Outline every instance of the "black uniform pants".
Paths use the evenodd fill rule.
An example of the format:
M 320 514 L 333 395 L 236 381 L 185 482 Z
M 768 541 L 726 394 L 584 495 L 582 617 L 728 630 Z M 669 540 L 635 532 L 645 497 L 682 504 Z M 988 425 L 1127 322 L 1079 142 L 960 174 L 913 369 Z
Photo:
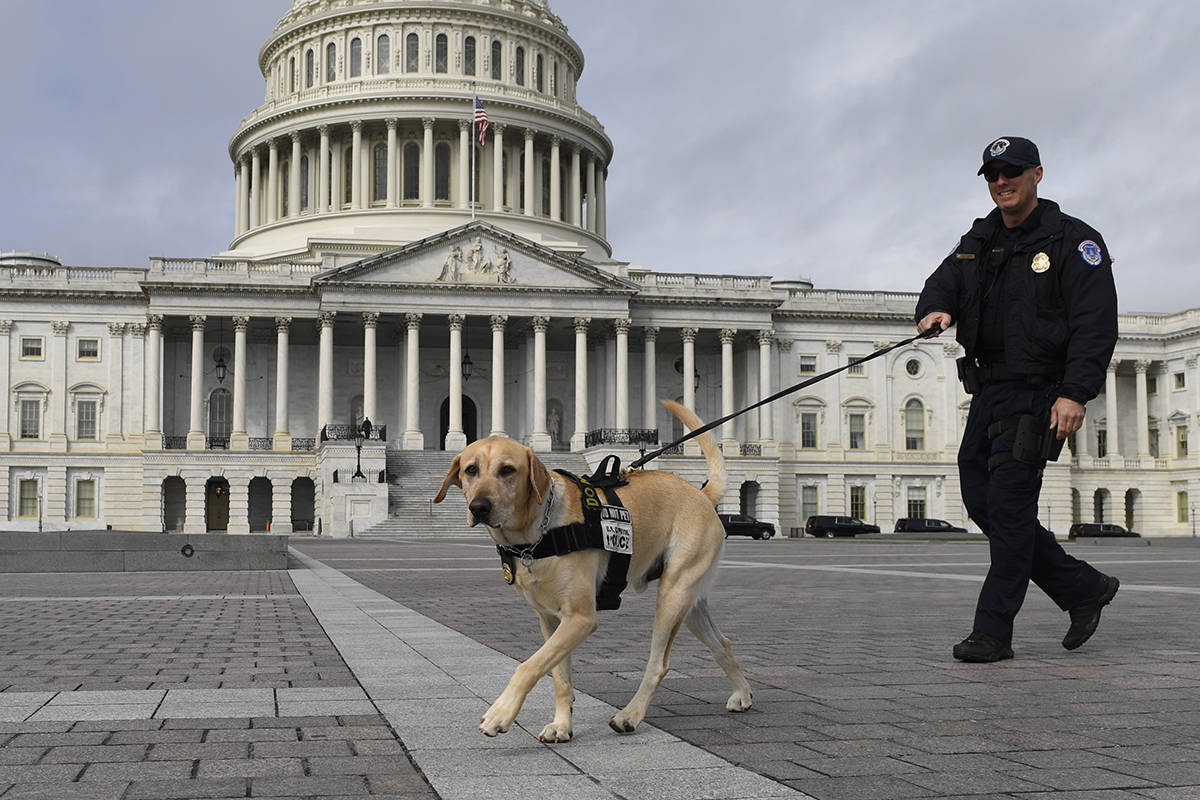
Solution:
M 1011 451 L 1016 432 L 1014 428 L 990 440 L 986 430 L 992 423 L 1021 414 L 1042 415 L 1051 401 L 1046 391 L 1017 380 L 986 385 L 972 400 L 958 458 L 962 498 L 968 512 L 989 539 L 991 564 L 977 603 L 974 629 L 1005 642 L 1011 642 L 1014 619 L 1021 608 L 1030 579 L 1064 611 L 1080 603 L 1100 580 L 1101 574 L 1087 563 L 1068 555 L 1054 537 L 1037 519 L 1038 501 L 1042 481 L 1040 469 L 1011 459 L 989 472 L 988 461 L 991 454 Z

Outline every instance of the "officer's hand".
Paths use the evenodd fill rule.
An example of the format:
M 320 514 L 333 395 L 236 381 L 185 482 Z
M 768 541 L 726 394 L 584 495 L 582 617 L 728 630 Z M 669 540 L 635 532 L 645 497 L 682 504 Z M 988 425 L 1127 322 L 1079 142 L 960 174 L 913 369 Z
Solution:
M 936 328 L 937 332 L 931 334 L 931 338 L 937 338 L 941 333 L 949 328 L 953 321 L 951 315 L 945 312 L 939 311 L 928 313 L 917 325 L 918 333 L 924 333 L 932 328 Z
M 1078 431 L 1082 426 L 1085 415 L 1085 407 L 1076 401 L 1065 397 L 1059 397 L 1055 402 L 1051 410 L 1050 421 L 1050 428 L 1057 430 L 1057 439 L 1062 440 Z

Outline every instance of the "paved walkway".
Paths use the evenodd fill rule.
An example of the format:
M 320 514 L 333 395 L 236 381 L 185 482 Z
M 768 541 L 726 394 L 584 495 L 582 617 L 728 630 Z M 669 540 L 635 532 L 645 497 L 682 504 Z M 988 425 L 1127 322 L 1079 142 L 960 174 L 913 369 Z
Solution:
M 1123 582 L 1093 641 L 1071 654 L 1058 646 L 1067 618 L 1034 589 L 1018 621 L 1014 660 L 994 665 L 963 665 L 949 658 L 949 647 L 966 633 L 988 553 L 982 544 L 730 539 L 711 605 L 755 689 L 755 707 L 743 715 L 724 712 L 728 683 L 701 645 L 683 633 L 646 722 L 632 737 L 611 733 L 606 719 L 629 699 L 642 674 L 653 610 L 652 592 L 628 599 L 577 652 L 573 663 L 577 693 L 575 741 L 550 747 L 535 741 L 553 706 L 548 678 L 529 698 L 512 732 L 491 740 L 476 731 L 479 716 L 541 639 L 535 616 L 501 580 L 494 549 L 481 536 L 410 536 L 383 541 L 296 539 L 290 573 L 0 575 L 0 798 L 224 798 L 228 797 L 571 798 L 1059 798 L 1113 800 L 1200 798 L 1200 547 L 1073 546 L 1075 552 Z

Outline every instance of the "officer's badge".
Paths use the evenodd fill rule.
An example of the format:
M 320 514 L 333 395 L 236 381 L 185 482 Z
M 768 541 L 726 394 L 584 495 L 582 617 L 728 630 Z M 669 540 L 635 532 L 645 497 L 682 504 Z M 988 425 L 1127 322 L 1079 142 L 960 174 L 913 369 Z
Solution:
M 1098 266 L 1102 260 L 1102 251 L 1099 245 L 1094 241 L 1089 239 L 1084 241 L 1079 244 L 1078 249 L 1084 261 L 1093 266 Z
M 988 152 L 991 157 L 997 157 L 1003 154 L 1007 150 L 1010 145 L 1010 141 L 1004 138 L 1000 138 L 991 144 Z
M 1050 270 L 1050 261 L 1048 255 L 1044 252 L 1039 252 L 1034 257 L 1031 264 L 1031 270 L 1036 273 L 1040 274 Z

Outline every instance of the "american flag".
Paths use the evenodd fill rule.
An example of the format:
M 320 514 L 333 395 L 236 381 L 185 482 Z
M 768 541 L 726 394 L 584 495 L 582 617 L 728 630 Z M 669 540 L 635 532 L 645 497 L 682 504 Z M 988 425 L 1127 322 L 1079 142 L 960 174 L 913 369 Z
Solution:
M 481 147 L 485 146 L 486 133 L 489 126 L 488 116 L 480 99 L 476 96 L 475 101 L 474 121 L 478 128 L 478 140 Z

